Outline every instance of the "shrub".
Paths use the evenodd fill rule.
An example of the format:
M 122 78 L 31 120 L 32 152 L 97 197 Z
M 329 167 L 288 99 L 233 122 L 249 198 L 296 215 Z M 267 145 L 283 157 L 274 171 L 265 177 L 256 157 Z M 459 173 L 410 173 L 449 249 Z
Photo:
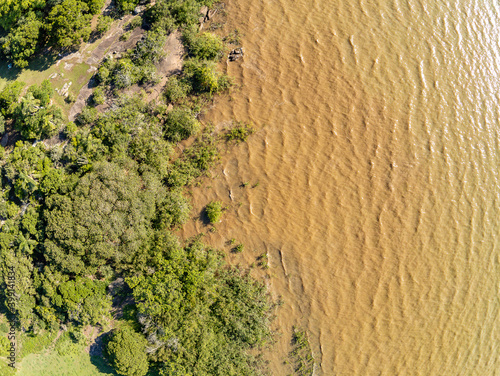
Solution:
M 96 26 L 96 31 L 98 35 L 102 35 L 108 31 L 113 21 L 113 18 L 108 16 L 100 15 L 98 19 L 97 28 Z
M 119 40 L 122 41 L 127 41 L 131 35 L 132 31 L 128 31 L 124 33 L 120 36 Z
M 225 137 L 227 141 L 231 141 L 235 140 L 236 142 L 245 141 L 247 140 L 249 136 L 255 132 L 255 130 L 252 126 L 251 124 L 242 122 L 237 122 L 235 127 L 229 129 L 225 135 Z
M 139 0 L 116 0 L 116 2 L 120 10 L 125 13 L 129 13 L 132 12 L 139 3 Z
M 165 55 L 163 48 L 166 42 L 166 34 L 164 30 L 156 28 L 148 32 L 147 33 L 144 39 L 140 40 L 137 44 L 132 54 L 132 57 L 135 62 L 146 63 L 156 63 L 164 57 Z
M 40 86 L 34 85 L 30 86 L 28 90 L 28 92 L 32 93 L 33 97 L 39 100 L 41 106 L 47 106 L 49 103 L 54 91 L 51 84 L 49 80 L 44 80 L 41 84 Z
M 209 219 L 210 223 L 215 223 L 220 222 L 220 217 L 221 219 L 223 209 L 222 204 L 222 203 L 218 201 L 214 201 L 209 203 L 206 207 L 206 212 L 207 216 Z
M 94 123 L 97 120 L 98 116 L 97 109 L 87 106 L 82 109 L 82 111 L 78 116 L 78 123 L 82 124 L 83 125 L 90 124 Z
M 96 77 L 100 84 L 101 83 L 106 83 L 109 77 L 110 73 L 109 69 L 105 66 L 101 66 L 98 70 L 96 76 Z
M 224 46 L 223 42 L 217 35 L 207 32 L 202 33 L 198 33 L 194 28 L 185 31 L 183 35 L 188 48 L 191 55 L 195 57 L 200 59 L 211 60 L 221 57 L 223 52 Z
M 95 88 L 92 96 L 92 100 L 95 106 L 96 105 L 100 105 L 104 103 L 106 98 L 103 88 L 100 86 L 99 86 Z
M 177 27 L 175 18 L 173 16 L 170 10 L 169 4 L 165 1 L 156 1 L 155 5 L 148 10 L 146 12 L 144 16 L 145 22 L 149 24 L 154 24 L 156 28 L 160 28 L 169 33 Z
M 188 82 L 175 76 L 172 76 L 167 82 L 164 89 L 164 96 L 168 102 L 178 102 L 186 98 L 189 93 L 192 89 Z
M 187 108 L 175 108 L 167 114 L 165 122 L 165 136 L 173 142 L 178 142 L 189 137 L 194 134 L 198 131 L 200 127 L 199 123 L 196 119 L 191 111 Z
M 20 19 L 13 28 L 5 29 L 9 32 L 5 38 L 3 38 L 1 45 L 4 54 L 11 58 L 15 66 L 19 68 L 25 68 L 28 64 L 29 59 L 33 56 L 37 48 L 37 44 L 40 32 L 43 26 L 42 22 L 37 18 L 34 12 L 29 12 L 28 14 Z
M 134 65 L 130 59 L 124 58 L 119 61 L 113 73 L 113 81 L 117 88 L 122 89 L 120 88 L 125 88 L 137 83 L 138 79 L 138 68 Z
M 127 24 L 127 28 L 130 30 L 132 30 L 142 25 L 142 19 L 140 16 L 136 16 Z
M 204 61 L 196 59 L 190 59 L 185 62 L 184 71 L 186 78 L 190 79 L 193 84 L 193 88 L 197 93 L 206 92 L 214 93 L 222 90 L 220 82 L 220 76 L 217 70 L 215 63 L 211 61 Z
M 75 102 L 76 100 L 75 95 L 73 93 L 69 92 L 68 92 L 67 96 L 65 98 L 65 102 L 69 104 L 71 104 Z
M 104 6 L 105 0 L 87 0 L 86 2 L 89 7 L 89 11 L 93 14 L 97 14 L 100 13 L 102 7 Z
M 3 115 L 7 116 L 12 115 L 14 109 L 17 105 L 21 91 L 25 85 L 24 83 L 16 81 L 7 84 L 0 94 L 0 111 Z

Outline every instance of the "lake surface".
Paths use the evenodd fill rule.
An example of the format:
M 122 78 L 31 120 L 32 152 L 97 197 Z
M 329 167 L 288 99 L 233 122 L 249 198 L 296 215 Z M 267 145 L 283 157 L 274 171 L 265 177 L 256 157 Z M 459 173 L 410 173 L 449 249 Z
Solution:
M 243 33 L 242 42 L 245 52 L 243 60 L 227 64 L 227 71 L 241 87 L 230 98 L 221 98 L 205 119 L 220 127 L 230 118 L 254 122 L 258 131 L 247 141 L 224 154 L 213 186 L 193 189 L 194 208 L 200 208 L 214 198 L 230 206 L 217 232 L 209 235 L 209 241 L 220 246 L 233 237 L 247 246 L 243 255 L 231 256 L 233 263 L 249 264 L 264 250 L 269 254 L 268 286 L 275 296 L 282 296 L 283 302 L 274 324 L 282 334 L 268 357 L 274 375 L 290 373 L 286 360 L 293 324 L 307 330 L 317 364 L 316 375 L 500 375 L 500 223 L 499 87 L 500 83 L 500 6 L 497 1 L 295 0 L 227 0 L 228 30 L 237 28 Z M 239 187 L 242 182 L 251 182 L 246 188 Z

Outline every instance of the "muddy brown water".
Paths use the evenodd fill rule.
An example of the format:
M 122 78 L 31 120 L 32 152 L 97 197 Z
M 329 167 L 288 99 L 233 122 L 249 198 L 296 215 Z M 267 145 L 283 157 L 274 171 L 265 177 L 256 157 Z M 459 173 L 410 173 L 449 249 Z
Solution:
M 286 375 L 290 371 L 285 364 L 292 324 L 307 329 L 317 363 L 316 375 L 500 375 L 500 326 L 499 161 L 500 10 L 498 1 L 394 0 L 229 0 L 226 4 L 229 16 L 227 30 L 238 27 L 243 34 L 244 60 L 226 66 L 241 88 L 229 98 L 222 98 L 205 118 L 220 127 L 230 118 L 253 121 L 259 130 L 246 142 L 224 154 L 212 185 L 193 188 L 193 205 L 197 212 L 209 201 L 217 198 L 230 207 L 216 233 L 208 234 L 209 242 L 222 247 L 232 237 L 246 244 L 244 255 L 229 255 L 232 262 L 247 265 L 261 252 L 268 251 L 270 264 L 268 284 L 274 295 L 284 298 L 275 323 L 282 334 L 268 357 L 273 375 Z M 186 229 L 185 234 L 207 229 L 198 221 Z M 241 182 L 251 182 L 242 189 Z

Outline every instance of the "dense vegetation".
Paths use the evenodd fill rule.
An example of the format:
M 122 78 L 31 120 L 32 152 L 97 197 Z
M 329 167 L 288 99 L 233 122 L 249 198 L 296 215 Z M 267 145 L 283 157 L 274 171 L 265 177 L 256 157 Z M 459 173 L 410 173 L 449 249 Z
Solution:
M 150 368 L 162 375 L 256 375 L 262 373 L 257 358 L 249 350 L 264 345 L 270 338 L 269 322 L 272 306 L 264 286 L 239 269 L 227 266 L 221 253 L 204 245 L 198 237 L 183 244 L 172 232 L 189 219 L 191 208 L 184 189 L 209 170 L 218 159 L 217 137 L 202 127 L 197 117 L 205 100 L 229 86 L 228 78 L 217 72 L 216 63 L 225 48 L 219 37 L 196 31 L 200 6 L 213 4 L 211 0 L 159 0 L 145 12 L 143 27 L 148 28 L 144 38 L 132 49 L 118 58 L 105 58 L 96 72 L 93 96 L 74 123 L 65 121 L 60 109 L 51 102 L 54 92 L 49 81 L 25 89 L 24 83 L 11 82 L 0 93 L 0 133 L 8 132 L 19 140 L 7 149 L 1 148 L 0 243 L 0 273 L 4 303 L 9 270 L 16 274 L 16 307 L 4 304 L 7 315 L 18 318 L 17 326 L 36 336 L 68 326 L 75 343 L 80 342 L 83 326 L 90 325 L 106 328 L 110 323 L 112 307 L 118 301 L 125 301 L 129 312 L 107 336 L 105 353 L 118 374 L 144 376 Z M 0 4 L 1 49 L 19 67 L 24 67 L 32 56 L 48 46 L 57 49 L 73 48 L 91 36 L 90 19 L 101 11 L 104 0 L 8 1 Z M 158 83 L 156 64 L 162 59 L 166 36 L 176 28 L 181 28 L 188 53 L 182 73 L 169 79 L 160 101 L 148 102 L 143 94 L 124 96 L 123 89 L 135 84 L 145 86 Z M 129 12 L 139 4 L 139 0 L 117 0 L 118 12 Z M 178 142 L 196 136 L 194 142 L 180 153 L 175 151 Z M 210 219 L 217 222 L 222 211 L 221 203 L 214 203 Z M 64 354 L 72 341 L 60 340 L 57 350 Z M 103 32 L 111 21 L 101 17 L 97 27 Z M 126 283 L 118 292 L 109 287 L 122 279 Z M 109 103 L 106 111 L 97 106 Z

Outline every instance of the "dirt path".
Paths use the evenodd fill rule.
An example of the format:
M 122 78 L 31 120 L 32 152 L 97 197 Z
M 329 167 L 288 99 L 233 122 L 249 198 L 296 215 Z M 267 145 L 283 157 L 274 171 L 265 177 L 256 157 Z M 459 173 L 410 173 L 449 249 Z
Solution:
M 164 49 L 166 56 L 155 65 L 157 73 L 160 78 L 159 83 L 153 86 L 149 86 L 146 91 L 147 93 L 147 101 L 149 102 L 158 98 L 160 95 L 169 77 L 173 75 L 181 72 L 183 64 L 183 58 L 185 50 L 181 40 L 181 33 L 178 31 L 174 31 L 168 37 Z M 127 95 L 132 95 L 141 91 L 145 87 L 135 84 L 128 88 L 123 92 Z
M 60 60 L 58 64 L 62 61 L 66 64 L 80 64 L 84 62 L 90 65 L 89 71 L 95 71 L 100 63 L 107 53 L 112 52 L 121 53 L 134 46 L 144 35 L 145 31 L 139 27 L 133 30 L 129 38 L 125 41 L 121 41 L 120 37 L 124 32 L 123 27 L 132 17 L 127 15 L 115 25 L 105 35 L 101 40 L 101 43 L 92 51 L 87 54 L 85 50 L 87 46 L 79 51 Z M 73 121 L 78 113 L 81 112 L 92 92 L 92 77 L 83 87 L 80 91 L 73 106 L 70 110 L 69 115 L 69 120 Z

